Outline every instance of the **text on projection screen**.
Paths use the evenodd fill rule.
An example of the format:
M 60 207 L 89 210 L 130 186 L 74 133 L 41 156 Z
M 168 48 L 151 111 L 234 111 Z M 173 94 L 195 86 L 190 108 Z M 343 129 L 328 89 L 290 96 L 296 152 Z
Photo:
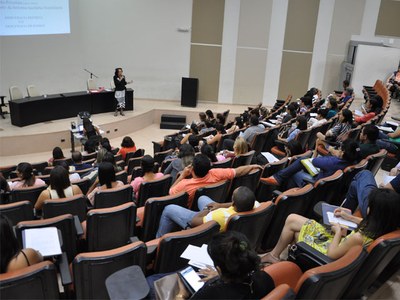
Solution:
M 0 36 L 29 35 L 62 34 L 69 34 L 70 32 L 69 0 L 0 0 Z

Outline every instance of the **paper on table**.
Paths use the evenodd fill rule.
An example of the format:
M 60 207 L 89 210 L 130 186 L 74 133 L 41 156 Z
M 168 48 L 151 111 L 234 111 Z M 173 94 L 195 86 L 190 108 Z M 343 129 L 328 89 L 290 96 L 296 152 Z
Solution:
M 357 110 L 354 111 L 356 115 L 363 116 L 363 113 L 361 111 Z
M 262 155 L 266 158 L 269 163 L 271 163 L 279 161 L 279 159 L 277 159 L 274 155 L 269 152 L 261 152 Z
M 330 223 L 339 223 L 337 224 L 343 225 L 347 227 L 356 228 L 357 226 L 357 224 L 353 222 L 346 220 L 340 217 L 335 217 L 333 212 L 327 212 L 328 219 Z
M 381 126 L 377 126 L 378 128 L 379 129 L 383 131 L 390 132 L 394 132 L 394 130 L 390 127 Z
M 53 256 L 62 254 L 60 243 L 57 227 L 44 227 L 46 228 L 41 228 L 27 229 L 23 230 L 23 244 L 24 248 L 32 248 L 40 252 L 44 257 L 49 256 Z

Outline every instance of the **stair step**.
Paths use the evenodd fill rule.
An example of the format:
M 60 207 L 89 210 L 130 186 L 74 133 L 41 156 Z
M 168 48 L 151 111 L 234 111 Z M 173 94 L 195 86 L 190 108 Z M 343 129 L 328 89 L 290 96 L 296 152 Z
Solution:
M 161 122 L 167 122 L 178 123 L 182 123 L 186 124 L 186 116 L 184 115 L 178 115 L 166 114 L 162 114 L 161 117 Z
M 160 125 L 160 129 L 178 129 L 178 130 L 186 126 L 186 123 L 174 122 L 161 122 Z

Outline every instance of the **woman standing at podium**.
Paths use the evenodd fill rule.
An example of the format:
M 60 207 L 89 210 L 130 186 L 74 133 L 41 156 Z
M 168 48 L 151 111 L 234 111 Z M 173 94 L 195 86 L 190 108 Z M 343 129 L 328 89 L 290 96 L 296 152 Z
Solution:
M 113 78 L 115 87 L 115 97 L 117 101 L 117 104 L 114 116 L 118 116 L 118 111 L 119 109 L 121 115 L 124 116 L 123 110 L 125 107 L 125 95 L 126 85 L 132 83 L 133 81 L 126 82 L 125 75 L 124 77 L 122 68 L 116 68 L 115 70 L 115 74 Z

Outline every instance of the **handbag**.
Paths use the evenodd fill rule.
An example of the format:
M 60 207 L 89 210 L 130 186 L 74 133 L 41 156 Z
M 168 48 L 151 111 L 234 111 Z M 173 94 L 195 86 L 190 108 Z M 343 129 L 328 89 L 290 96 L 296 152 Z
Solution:
M 301 269 L 303 273 L 310 269 L 326 264 L 333 261 L 332 259 L 317 250 L 313 248 L 305 242 L 300 242 L 295 244 L 294 244 L 289 247 L 288 257 L 288 261 L 296 263 Z
M 173 273 L 163 277 L 160 279 L 154 282 L 154 289 L 155 295 L 157 300 L 173 300 L 179 298 L 189 298 L 190 295 L 177 273 Z

